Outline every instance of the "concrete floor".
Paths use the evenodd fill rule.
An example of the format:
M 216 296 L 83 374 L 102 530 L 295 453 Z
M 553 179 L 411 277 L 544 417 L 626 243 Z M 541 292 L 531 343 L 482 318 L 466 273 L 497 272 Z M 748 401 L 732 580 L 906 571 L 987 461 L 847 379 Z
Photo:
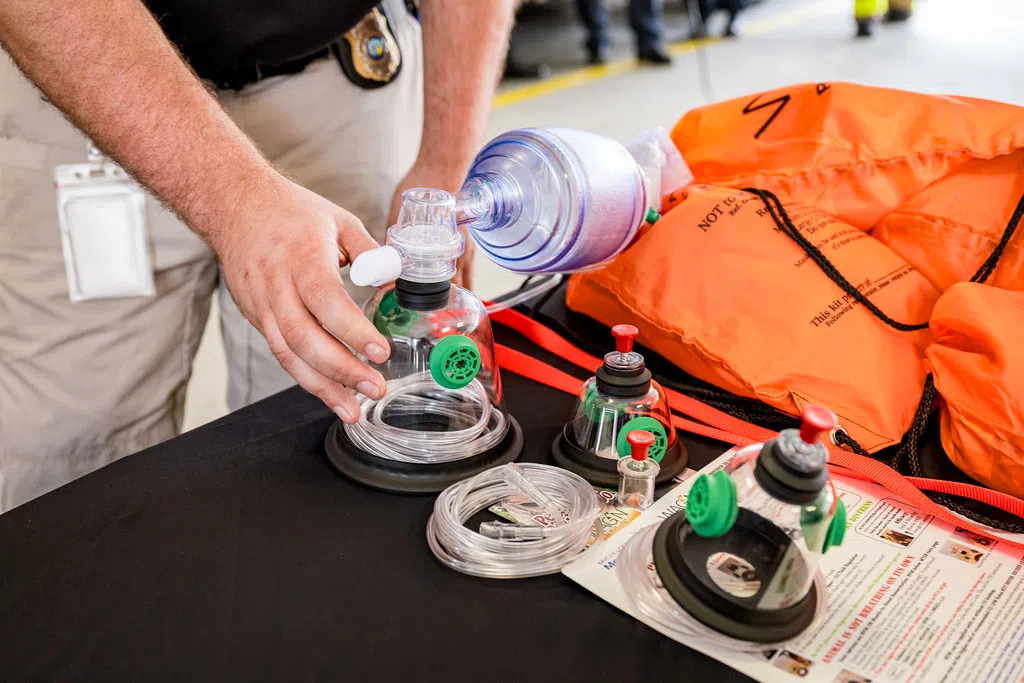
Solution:
M 850 81 L 926 92 L 976 96 L 1024 105 L 1024 2 L 1013 0 L 918 0 L 915 15 L 906 25 L 879 26 L 873 39 L 853 40 L 852 0 L 765 0 L 743 12 L 738 23 L 740 38 L 711 42 L 700 47 L 682 43 L 673 44 L 675 63 L 670 67 L 638 67 L 631 59 L 631 37 L 619 10 L 614 18 L 612 63 L 604 67 L 578 68 L 584 59 L 582 28 L 575 23 L 570 3 L 557 3 L 525 15 L 515 36 L 517 53 L 523 61 L 546 61 L 556 74 L 543 82 L 506 82 L 498 95 L 488 128 L 488 137 L 516 127 L 554 125 L 591 129 L 628 142 L 644 129 L 658 125 L 670 127 L 688 108 L 798 82 Z M 224 415 L 225 367 L 215 309 L 195 362 L 186 405 L 186 430 Z M 492 296 L 516 286 L 520 279 L 480 258 L 475 289 L 482 297 Z M 666 0 L 667 34 L 672 41 L 688 37 L 688 23 L 678 0 Z M 715 16 L 710 23 L 712 35 L 720 32 L 725 17 Z

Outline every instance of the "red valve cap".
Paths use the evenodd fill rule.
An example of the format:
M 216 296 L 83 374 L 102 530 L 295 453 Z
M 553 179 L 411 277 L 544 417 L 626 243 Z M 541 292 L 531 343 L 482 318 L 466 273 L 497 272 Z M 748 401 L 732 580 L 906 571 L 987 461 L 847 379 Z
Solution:
M 810 444 L 817 443 L 823 433 L 829 433 L 838 426 L 837 416 L 831 411 L 823 406 L 813 405 L 807 405 L 802 412 L 800 431 L 799 435 L 802 441 Z
M 633 343 L 639 332 L 638 328 L 632 325 L 624 324 L 619 324 L 612 327 L 611 331 L 616 341 L 616 350 L 620 353 L 630 353 L 632 350 Z
M 654 444 L 656 439 L 653 434 L 645 430 L 631 430 L 627 435 L 627 441 L 631 447 L 631 455 L 632 459 L 641 461 L 647 459 L 648 451 Z

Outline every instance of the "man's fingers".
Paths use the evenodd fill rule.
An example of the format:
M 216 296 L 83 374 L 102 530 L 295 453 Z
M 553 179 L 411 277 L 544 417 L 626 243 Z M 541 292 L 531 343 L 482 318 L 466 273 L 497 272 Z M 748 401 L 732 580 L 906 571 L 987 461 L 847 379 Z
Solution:
M 350 214 L 329 217 L 336 227 L 337 245 L 345 256 L 349 264 L 363 252 L 380 246 L 369 234 L 359 219 Z
M 352 393 L 342 385 L 331 381 L 316 371 L 291 350 L 273 319 L 263 322 L 263 332 L 276 359 L 303 389 L 316 396 L 346 423 L 355 423 L 359 417 L 359 405 Z
M 354 389 L 371 398 L 381 398 L 387 389 L 382 375 L 359 360 L 340 342 L 325 331 L 317 320 L 306 308 L 291 282 L 284 278 L 275 288 L 275 294 L 271 302 L 271 307 L 279 333 L 291 351 L 322 376 L 331 381 Z
M 302 303 L 327 331 L 376 363 L 385 362 L 389 354 L 387 340 L 362 313 L 345 290 L 340 276 L 334 267 L 315 267 L 311 263 L 310 267 L 293 270 L 292 278 Z

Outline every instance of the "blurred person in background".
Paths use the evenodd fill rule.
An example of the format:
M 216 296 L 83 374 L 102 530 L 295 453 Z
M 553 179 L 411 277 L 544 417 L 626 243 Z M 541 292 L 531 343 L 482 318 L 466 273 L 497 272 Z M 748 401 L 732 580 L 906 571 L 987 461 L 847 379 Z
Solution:
M 362 314 L 357 301 L 372 293 L 355 289 L 338 268 L 384 239 L 404 189 L 421 186 L 457 190 L 481 141 L 491 98 L 502 67 L 512 16 L 512 0 L 420 0 L 418 9 L 408 0 L 197 0 L 10 0 L 0 3 L 0 121 L 0 513 L 119 458 L 175 435 L 181 426 L 185 388 L 214 292 L 218 293 L 228 369 L 228 407 L 233 410 L 298 382 L 349 423 L 360 416 L 353 390 L 375 398 L 384 395 L 384 378 L 350 352 L 349 348 L 379 363 L 387 358 L 387 341 Z M 66 268 L 54 181 L 55 168 L 84 163 L 89 140 L 148 189 L 148 234 L 133 223 L 115 238 L 108 229 L 122 214 L 99 209 L 94 222 L 75 224 Z M 135 272 L 147 268 L 152 285 L 114 299 L 94 293 L 76 304 L 68 298 L 73 273 Z M 468 285 L 468 257 L 461 262 L 459 280 Z
M 913 0 L 866 0 L 854 0 L 854 14 L 857 27 L 856 37 L 868 37 L 872 35 L 876 17 L 882 13 L 882 20 L 887 23 L 906 22 L 911 17 L 913 6 Z
M 706 28 L 709 17 L 715 12 L 719 10 L 725 11 L 728 15 L 726 27 L 723 32 L 723 36 L 728 37 L 736 37 L 735 22 L 744 4 L 742 0 L 699 0 L 698 4 L 701 20 L 701 25 L 695 33 L 695 37 L 700 38 L 706 37 L 707 33 Z
M 628 7 L 629 23 L 636 37 L 637 58 L 642 62 L 659 65 L 669 65 L 672 61 L 667 49 L 664 36 L 664 12 L 662 0 L 629 0 Z M 588 36 L 585 44 L 588 52 L 588 63 L 594 65 L 604 64 L 608 62 L 610 43 L 608 33 L 610 17 L 604 0 L 577 0 L 577 11 L 588 32 Z
M 533 64 L 522 61 L 520 57 L 520 52 L 517 48 L 517 27 L 513 26 L 509 40 L 509 45 L 506 58 L 503 77 L 513 79 L 540 79 L 547 78 L 550 74 L 550 69 L 548 65 L 543 63 Z M 520 9 L 525 5 L 532 4 L 527 0 L 516 0 L 514 10 L 517 15 Z

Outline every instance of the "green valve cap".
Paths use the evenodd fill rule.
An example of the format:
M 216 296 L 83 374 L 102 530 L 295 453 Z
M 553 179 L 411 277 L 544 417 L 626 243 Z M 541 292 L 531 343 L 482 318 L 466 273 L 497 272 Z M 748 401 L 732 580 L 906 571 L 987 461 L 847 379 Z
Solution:
M 652 225 L 656 223 L 661 217 L 661 214 L 653 208 L 649 208 L 645 217 L 646 222 Z
M 403 308 L 399 305 L 396 292 L 392 289 L 383 297 L 373 320 L 376 329 L 386 335 L 402 335 L 408 333 L 415 325 L 418 319 L 417 312 Z
M 453 390 L 461 388 L 469 384 L 477 375 L 481 366 L 479 349 L 476 343 L 466 335 L 449 335 L 439 340 L 430 353 L 429 362 L 431 375 L 436 382 L 444 388 Z
M 738 508 L 735 484 L 725 472 L 720 470 L 711 476 L 701 474 L 696 480 L 690 490 L 685 507 L 686 518 L 696 533 L 702 537 L 711 538 L 722 536 L 731 529 L 738 516 Z
M 847 511 L 844 503 L 841 499 L 837 501 L 836 511 L 829 525 L 822 551 L 824 553 L 833 547 L 837 547 L 841 545 L 845 536 L 847 520 Z
M 631 453 L 631 447 L 626 437 L 632 430 L 641 430 L 650 432 L 655 438 L 655 443 L 648 449 L 648 457 L 652 460 L 660 463 L 668 448 L 668 436 L 664 425 L 655 418 L 648 416 L 638 416 L 627 421 L 620 427 L 616 440 L 616 449 L 620 458 L 630 457 Z

